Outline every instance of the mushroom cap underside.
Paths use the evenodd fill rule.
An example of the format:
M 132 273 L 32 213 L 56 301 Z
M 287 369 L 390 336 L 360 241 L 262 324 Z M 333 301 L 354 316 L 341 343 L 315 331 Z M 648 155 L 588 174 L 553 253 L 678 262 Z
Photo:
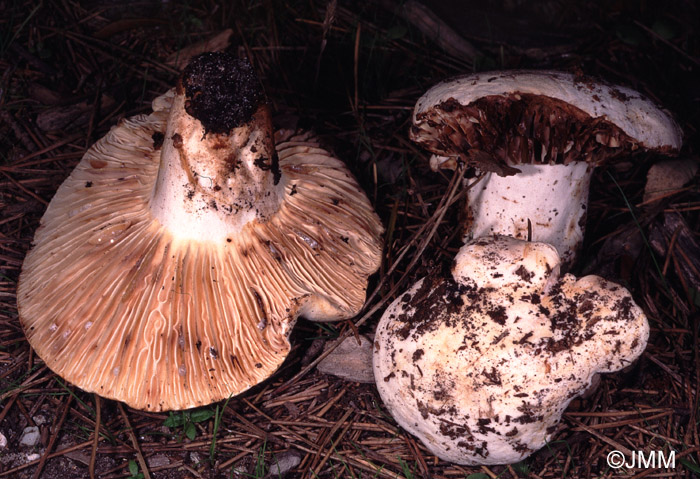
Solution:
M 516 283 L 494 287 L 490 281 L 470 280 L 468 271 L 457 281 L 431 276 L 422 279 L 400 297 L 386 310 L 377 329 L 373 362 L 377 387 L 391 414 L 401 426 L 418 437 L 436 455 L 448 461 L 464 464 L 501 464 L 517 462 L 541 447 L 552 437 L 562 414 L 571 400 L 586 390 L 595 373 L 616 371 L 631 363 L 644 350 L 649 332 L 648 321 L 625 289 L 593 275 L 578 279 L 568 274 L 553 283 L 542 281 L 537 267 L 520 269 L 520 274 L 534 281 L 519 288 Z
M 671 116 L 634 90 L 560 72 L 516 70 L 473 74 L 450 79 L 433 87 L 418 100 L 414 110 L 414 125 L 411 130 L 411 138 L 433 153 L 442 157 L 459 157 L 484 171 L 493 171 L 503 175 L 515 174 L 517 170 L 509 166 L 521 163 L 568 163 L 573 160 L 598 164 L 627 152 L 651 150 L 672 154 L 681 148 L 682 132 Z M 455 167 L 445 158 L 441 158 L 434 167 Z
M 172 96 L 171 92 L 154 100 L 154 113 L 124 120 L 91 148 L 57 192 L 45 214 L 23 266 L 17 296 L 20 319 L 30 344 L 53 371 L 84 390 L 126 402 L 132 407 L 151 410 L 185 409 L 207 404 L 241 392 L 267 378 L 280 366 L 289 351 L 288 335 L 298 315 L 304 314 L 312 319 L 327 320 L 350 317 L 359 311 L 364 301 L 367 277 L 379 267 L 382 226 L 363 192 L 342 163 L 314 144 L 303 142 L 284 143 L 277 146 L 284 183 L 284 198 L 277 213 L 266 222 L 252 222 L 225 241 L 200 243 L 178 239 L 177 232 L 168 231 L 149 213 L 149 201 L 158 169 L 160 147 Z

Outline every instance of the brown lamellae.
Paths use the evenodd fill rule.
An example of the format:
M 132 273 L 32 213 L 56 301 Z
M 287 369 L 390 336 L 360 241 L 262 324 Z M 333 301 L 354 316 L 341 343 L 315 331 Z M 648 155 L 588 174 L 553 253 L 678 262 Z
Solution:
M 452 97 L 418 115 L 410 133 L 413 140 L 434 154 L 445 156 L 456 156 L 471 166 L 485 172 L 494 172 L 502 176 L 517 174 L 519 170 L 510 165 L 525 164 L 567 164 L 573 161 L 587 161 L 596 166 L 611 158 L 639 149 L 638 143 L 615 125 L 602 118 L 593 118 L 581 110 L 563 101 L 538 95 L 513 93 L 506 95 L 494 95 L 481 98 L 466 106 L 461 105 Z

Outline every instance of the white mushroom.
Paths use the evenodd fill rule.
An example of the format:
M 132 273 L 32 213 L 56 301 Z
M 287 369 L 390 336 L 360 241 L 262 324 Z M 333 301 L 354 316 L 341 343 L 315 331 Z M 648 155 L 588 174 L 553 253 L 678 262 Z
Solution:
M 464 161 L 485 173 L 485 177 L 468 193 L 466 239 L 499 234 L 549 243 L 556 247 L 565 265 L 573 262 L 583 237 L 590 179 L 594 167 L 612 158 L 627 156 L 638 151 L 652 150 L 663 153 L 674 153 L 682 146 L 681 130 L 670 116 L 636 91 L 565 73 L 550 71 L 505 71 L 481 73 L 454 78 L 434 86 L 419 99 L 414 110 L 411 138 L 436 155 L 431 158 L 431 168 L 454 168 L 457 161 Z
M 204 54 L 187 67 L 177 89 L 153 100 L 153 113 L 124 120 L 90 148 L 71 175 L 62 184 L 45 213 L 21 272 L 17 298 L 21 323 L 33 348 L 53 371 L 84 390 L 127 402 L 132 407 L 151 410 L 181 409 L 204 405 L 241 392 L 272 375 L 290 351 L 288 336 L 299 314 L 316 321 L 353 317 L 363 305 L 367 278 L 380 264 L 382 227 L 368 200 L 343 163 L 312 142 L 297 139 L 274 145 L 267 104 L 250 65 L 223 54 Z
M 416 436 L 439 458 L 461 464 L 505 464 L 522 460 L 549 441 L 570 401 L 585 391 L 596 373 L 617 371 L 633 362 L 645 348 L 649 332 L 647 319 L 625 289 L 596 276 L 577 279 L 569 274 L 557 278 L 559 259 L 555 249 L 548 244 L 527 242 L 507 237 L 491 237 L 470 241 L 460 251 L 453 266 L 452 279 L 430 276 L 422 279 L 395 301 L 382 316 L 376 333 L 373 363 L 377 387 L 389 411 L 402 427 Z

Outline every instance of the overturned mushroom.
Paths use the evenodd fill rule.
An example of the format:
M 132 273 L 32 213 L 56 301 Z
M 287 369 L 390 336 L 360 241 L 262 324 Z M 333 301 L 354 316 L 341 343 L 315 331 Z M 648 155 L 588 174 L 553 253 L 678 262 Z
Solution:
M 462 464 L 500 464 L 517 462 L 543 446 L 551 438 L 562 415 L 571 400 L 585 391 L 596 373 L 617 371 L 633 362 L 645 348 L 649 332 L 647 319 L 625 289 L 596 276 L 588 276 L 578 279 L 568 274 L 558 278 L 559 256 L 552 246 L 542 243 L 531 243 L 507 237 L 490 237 L 475 240 L 464 245 L 455 260 L 450 280 L 435 275 L 423 278 L 393 303 L 382 316 L 376 333 L 373 363 L 377 387 L 389 411 L 402 427 L 415 435 L 439 458 Z
M 468 220 L 466 239 L 496 234 L 502 234 L 549 243 L 556 247 L 564 264 L 571 264 L 583 238 L 591 174 L 594 167 L 609 160 L 648 150 L 674 154 L 681 146 L 682 136 L 679 127 L 667 113 L 633 90 L 553 71 L 503 71 L 462 76 L 436 85 L 423 95 L 416 104 L 411 138 L 436 155 L 431 158 L 431 168 L 455 168 L 457 161 L 463 161 L 485 173 L 483 180 L 468 192 Z
M 295 138 L 275 146 L 267 104 L 250 65 L 225 54 L 204 54 L 193 61 L 184 72 L 177 88 L 154 100 L 153 113 L 123 120 L 85 154 L 82 160 L 59 189 L 44 215 L 22 270 L 17 296 L 21 322 L 31 345 L 52 370 L 83 389 L 148 410 L 183 409 L 207 404 L 246 390 L 274 373 L 290 351 L 288 336 L 298 316 L 321 321 L 352 317 L 364 302 L 367 277 L 379 267 L 382 227 L 368 200 L 344 164 L 313 143 Z

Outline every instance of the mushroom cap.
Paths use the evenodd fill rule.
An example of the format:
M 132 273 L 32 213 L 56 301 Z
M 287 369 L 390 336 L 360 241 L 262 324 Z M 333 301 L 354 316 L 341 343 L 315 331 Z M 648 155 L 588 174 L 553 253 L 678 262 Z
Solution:
M 132 407 L 156 411 L 197 407 L 238 394 L 272 375 L 290 351 L 288 336 L 299 314 L 316 321 L 352 317 L 363 306 L 367 277 L 379 267 L 383 228 L 367 198 L 343 163 L 312 142 L 291 140 L 275 146 L 279 159 L 279 207 L 275 213 L 237 225 L 225 239 L 216 234 L 204 239 L 175 228 L 167 229 L 152 213 L 152 195 L 159 171 L 163 136 L 175 93 L 171 91 L 153 101 L 153 113 L 123 120 L 91 148 L 57 192 L 44 215 L 22 269 L 17 296 L 20 319 L 30 344 L 53 371 L 86 391 L 126 402 Z
M 647 343 L 649 327 L 645 316 L 625 289 L 596 276 L 587 276 L 578 280 L 570 274 L 557 278 L 558 257 L 552 247 L 542 243 L 530 243 L 506 237 L 476 239 L 462 248 L 453 268 L 453 280 L 430 276 L 422 279 L 392 303 L 381 318 L 376 335 L 373 362 L 377 387 L 389 411 L 402 427 L 417 436 L 437 457 L 460 464 L 501 464 L 517 462 L 543 446 L 553 435 L 563 412 L 571 400 L 585 391 L 596 373 L 616 371 L 628 365 L 641 354 Z
M 603 159 L 613 155 L 619 147 L 676 152 L 682 145 L 682 131 L 670 115 L 638 92 L 628 88 L 556 71 L 513 70 L 509 71 L 486 72 L 461 76 L 439 83 L 426 92 L 417 102 L 413 116 L 414 126 L 411 133 L 413 139 L 438 155 L 456 156 L 445 143 L 451 143 L 452 150 L 473 148 L 488 150 L 487 141 L 509 142 L 496 146 L 501 150 L 510 150 L 508 161 L 512 164 L 531 162 L 567 162 L 573 159 L 597 162 L 601 161 L 599 154 L 591 154 L 592 146 L 576 145 L 580 138 L 593 140 L 613 149 L 603 155 Z M 501 128 L 495 115 L 515 124 L 507 125 L 529 141 L 512 141 L 502 132 L 468 132 L 472 127 L 481 123 L 484 130 Z M 500 103 L 506 103 L 505 108 L 511 108 L 510 102 L 518 105 L 508 118 L 502 113 L 484 112 L 495 101 L 497 112 Z M 452 128 L 463 139 L 451 138 L 452 131 L 447 133 L 436 131 L 437 123 L 453 123 Z M 502 171 L 503 175 L 516 173 L 503 165 L 496 169 L 489 169 L 476 158 L 475 165 L 487 171 Z M 450 118 L 457 112 L 470 107 L 462 122 Z M 448 159 L 438 158 L 431 163 L 436 168 Z M 542 106 L 531 104 L 534 98 L 539 102 L 548 99 Z M 575 117 L 577 124 L 572 128 L 568 116 Z M 526 117 L 518 117 L 522 110 Z

